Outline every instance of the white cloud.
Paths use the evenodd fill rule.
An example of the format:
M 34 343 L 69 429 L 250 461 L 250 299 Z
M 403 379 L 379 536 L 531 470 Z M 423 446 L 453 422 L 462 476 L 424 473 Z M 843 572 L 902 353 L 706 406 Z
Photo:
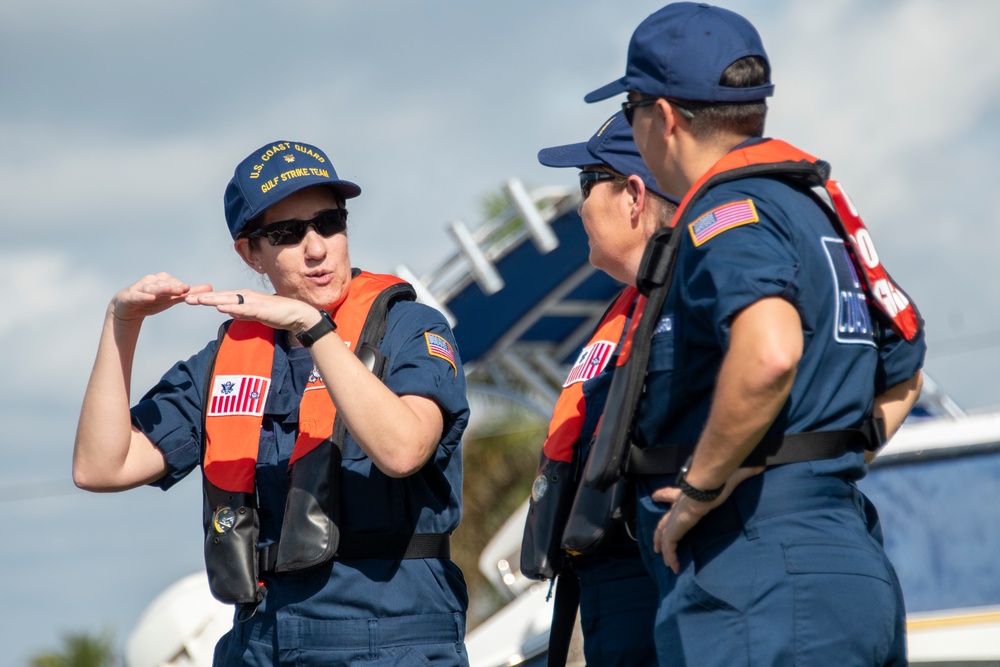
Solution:
M 7 403 L 20 403 L 43 400 L 59 405 L 71 404 L 83 397 L 72 397 L 73 388 L 81 390 L 93 359 L 102 313 L 111 293 L 98 274 L 88 271 L 75 269 L 69 257 L 63 254 L 30 253 L 23 255 L 0 254 L 0 284 L 6 285 L 0 303 L 4 316 L 0 321 L 0 346 L 7 352 L 0 357 L 0 377 L 5 377 L 0 396 Z
M 777 87 L 771 126 L 778 133 L 813 138 L 813 147 L 803 146 L 834 162 L 835 173 L 854 176 L 844 181 L 854 191 L 864 191 L 879 210 L 916 200 L 922 171 L 912 170 L 913 163 L 932 164 L 965 141 L 975 143 L 974 132 L 984 110 L 1000 102 L 1000 46 L 993 37 L 992 27 L 1000 18 L 1000 5 L 993 3 L 939 3 L 925 0 L 918 2 L 900 2 L 874 7 L 869 3 L 795 3 L 772 27 L 772 33 L 783 36 L 772 51 Z
M 181 138 L 147 137 L 127 140 L 108 134 L 101 136 L 81 135 L 73 129 L 0 121 L 0 131 L 5 137 L 6 159 L 0 159 L 0 180 L 9 190 L 0 206 L 8 220 L 43 218 L 48 231 L 66 231 L 80 226 L 83 219 L 91 229 L 135 231 L 139 220 L 168 214 L 174 216 L 192 213 L 191 202 L 209 202 L 221 213 L 222 190 L 232 171 L 234 150 L 218 139 L 207 136 L 188 136 Z

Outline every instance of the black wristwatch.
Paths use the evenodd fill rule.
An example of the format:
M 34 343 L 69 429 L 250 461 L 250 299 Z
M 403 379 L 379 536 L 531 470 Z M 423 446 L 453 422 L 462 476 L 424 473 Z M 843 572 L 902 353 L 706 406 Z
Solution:
M 318 340 L 325 335 L 329 333 L 337 330 L 337 326 L 331 316 L 327 311 L 320 309 L 319 311 L 321 318 L 319 322 L 307 330 L 303 332 L 295 334 L 296 338 L 303 347 L 309 348 Z
M 689 484 L 686 479 L 686 475 L 689 471 L 690 461 L 690 457 L 681 468 L 676 479 L 676 483 L 683 493 L 694 500 L 701 502 L 711 502 L 718 498 L 724 489 L 725 484 L 716 489 L 708 490 L 701 490 Z

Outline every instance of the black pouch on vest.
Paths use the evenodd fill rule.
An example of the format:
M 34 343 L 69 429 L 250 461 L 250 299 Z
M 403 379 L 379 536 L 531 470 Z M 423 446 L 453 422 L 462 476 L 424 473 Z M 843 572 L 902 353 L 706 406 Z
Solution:
M 339 544 L 341 451 L 331 438 L 304 455 L 291 466 L 290 483 L 278 547 L 275 571 L 280 573 L 299 570 L 321 564 L 331 559 L 335 554 Z
M 626 524 L 634 515 L 634 488 L 631 480 L 624 476 L 619 478 L 603 491 L 587 485 L 581 480 L 562 535 L 561 547 L 575 555 L 590 554 L 599 551 L 609 536 L 618 535 L 618 526 Z
M 205 558 L 211 590 L 214 597 L 225 603 L 244 604 L 257 604 L 263 599 L 264 589 L 259 582 L 256 552 L 259 528 L 253 494 L 223 491 L 206 480 L 203 484 L 204 502 L 203 520 L 205 539 Z
M 549 460 L 543 453 L 540 458 L 539 468 L 533 485 L 521 548 L 520 569 L 525 576 L 532 579 L 553 579 L 565 566 L 567 555 L 561 545 L 563 531 L 576 489 L 573 477 L 574 463 Z

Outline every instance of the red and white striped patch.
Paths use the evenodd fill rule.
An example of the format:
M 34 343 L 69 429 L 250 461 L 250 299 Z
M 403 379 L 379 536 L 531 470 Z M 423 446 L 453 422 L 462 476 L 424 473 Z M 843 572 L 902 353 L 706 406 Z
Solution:
M 583 349 L 568 376 L 563 386 L 567 387 L 578 382 L 583 382 L 597 376 L 605 367 L 613 354 L 615 347 L 615 343 L 608 341 L 597 341 Z
M 259 416 L 263 414 L 265 403 L 270 382 L 270 378 L 255 376 L 227 375 L 215 376 L 209 407 L 208 416 L 248 415 Z

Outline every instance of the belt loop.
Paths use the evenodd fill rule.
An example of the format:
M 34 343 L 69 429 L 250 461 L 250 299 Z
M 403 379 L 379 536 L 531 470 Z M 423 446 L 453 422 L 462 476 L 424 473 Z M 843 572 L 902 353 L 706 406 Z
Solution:
M 463 650 L 465 635 L 465 621 L 464 617 L 461 613 L 455 612 L 453 616 L 456 629 L 456 634 L 457 640 L 456 645 L 456 649 L 459 655 L 463 655 Z
M 369 635 L 369 659 L 373 661 L 379 659 L 380 648 L 378 626 L 378 619 L 370 619 L 368 623 Z
M 861 516 L 864 517 L 867 524 L 867 513 L 865 499 L 861 491 L 853 484 L 849 486 L 851 495 L 855 507 Z
M 754 512 L 759 500 L 760 490 L 763 482 L 761 474 L 746 480 L 735 489 L 729 500 L 735 504 L 735 510 L 743 526 L 743 532 L 748 540 L 754 540 L 758 538 L 759 534 L 754 517 Z M 756 492 L 751 492 L 749 488 L 753 488 Z

